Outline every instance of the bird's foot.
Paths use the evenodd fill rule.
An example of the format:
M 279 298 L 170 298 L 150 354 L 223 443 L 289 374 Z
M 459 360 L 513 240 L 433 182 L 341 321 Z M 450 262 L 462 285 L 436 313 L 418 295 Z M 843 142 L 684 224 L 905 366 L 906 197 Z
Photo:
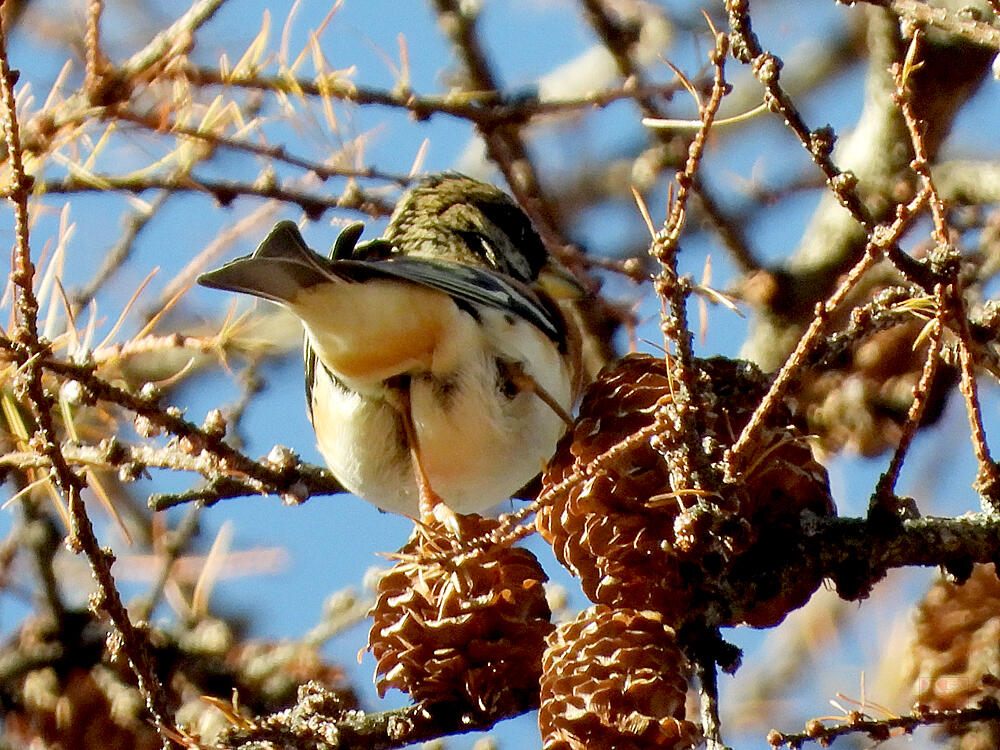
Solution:
M 458 516 L 430 487 L 421 488 L 419 501 L 420 507 L 421 520 L 424 524 L 441 526 L 457 538 L 461 537 L 461 526 Z

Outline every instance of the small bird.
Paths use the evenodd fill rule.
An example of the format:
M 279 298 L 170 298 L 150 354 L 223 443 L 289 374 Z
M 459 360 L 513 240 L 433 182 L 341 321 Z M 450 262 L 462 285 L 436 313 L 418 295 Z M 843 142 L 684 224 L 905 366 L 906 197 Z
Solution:
M 309 249 L 293 221 L 280 221 L 254 252 L 198 277 L 201 285 L 258 296 L 281 305 L 297 316 L 304 326 L 307 405 L 322 456 L 344 488 L 381 509 L 416 518 L 435 511 L 441 503 L 455 513 L 480 512 L 508 499 L 538 475 L 564 432 L 584 379 L 579 326 L 571 308 L 580 290 L 568 273 L 551 259 L 525 212 L 502 190 L 456 173 L 439 173 L 424 178 L 401 197 L 382 238 L 357 244 L 365 225 L 356 222 L 342 230 L 328 259 Z

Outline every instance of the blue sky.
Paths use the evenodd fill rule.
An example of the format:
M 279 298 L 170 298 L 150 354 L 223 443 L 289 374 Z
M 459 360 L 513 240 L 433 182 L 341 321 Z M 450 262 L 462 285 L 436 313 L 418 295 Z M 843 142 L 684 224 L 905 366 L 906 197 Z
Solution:
M 354 497 L 314 498 L 300 507 L 284 507 L 276 497 L 223 501 L 203 516 L 208 530 L 232 523 L 234 548 L 283 547 L 288 563 L 276 574 L 220 582 L 215 594 L 218 607 L 252 614 L 251 633 L 264 638 L 295 638 L 317 623 L 325 597 L 344 586 L 358 585 L 369 568 L 386 563 L 378 554 L 398 548 L 409 532 L 409 521 L 381 513 Z M 443 92 L 442 70 L 453 66 L 448 48 L 426 3 L 385 0 L 345 0 L 321 38 L 322 51 L 332 68 L 355 68 L 354 81 L 371 87 L 392 88 L 401 35 L 406 39 L 413 89 L 423 93 Z M 481 20 L 486 49 L 497 63 L 502 82 L 512 90 L 531 86 L 539 77 L 589 48 L 594 38 L 569 0 L 486 0 Z M 219 232 L 260 205 L 245 199 L 223 209 L 201 195 L 172 199 L 141 240 L 135 255 L 99 299 L 99 308 L 111 319 L 153 265 L 163 267 L 150 289 L 154 294 Z M 778 713 L 797 719 L 823 714 L 835 689 L 856 695 L 860 672 L 875 669 L 904 592 L 919 592 L 926 574 L 895 575 L 889 593 L 879 592 L 863 614 L 853 613 L 834 653 L 817 654 L 817 670 L 826 674 L 798 691 L 798 703 Z M 468 124 L 441 115 L 419 123 L 404 114 L 375 109 L 342 110 L 342 137 L 367 133 L 365 161 L 387 171 L 406 173 L 426 140 L 425 170 L 454 168 L 474 136 Z M 708 146 L 705 177 L 734 210 L 744 203 L 746 184 L 777 185 L 810 169 L 803 151 L 776 119 L 738 139 L 719 135 Z M 263 367 L 264 391 L 248 411 L 242 429 L 250 456 L 264 455 L 276 443 L 292 446 L 305 460 L 321 463 L 305 413 L 300 360 L 292 355 Z M 939 425 L 918 443 L 902 488 L 931 502 L 936 513 L 960 513 L 978 506 L 969 486 L 971 450 L 955 437 L 968 431 L 955 401 Z M 537 135 L 544 180 L 555 182 L 585 160 L 612 154 L 624 139 L 643 137 L 635 108 L 625 102 L 584 121 L 554 126 Z M 857 10 L 830 3 L 762 3 L 755 19 L 763 44 L 781 55 L 793 55 L 856 20 Z M 273 36 L 268 49 L 277 50 L 290 3 L 232 0 L 199 32 L 196 59 L 211 66 L 223 55 L 238 60 L 269 13 Z M 112 217 L 117 231 L 122 199 L 72 198 L 70 215 L 77 228 L 69 249 L 64 283 L 69 289 L 86 278 L 116 235 L 107 231 Z M 754 218 L 746 229 L 757 252 L 770 261 L 792 251 L 819 194 L 806 192 Z M 847 70 L 804 98 L 800 106 L 810 124 L 849 128 L 861 109 L 860 70 Z M 609 252 L 645 232 L 635 208 L 622 202 L 582 217 L 575 237 L 597 252 Z M 36 33 L 23 30 L 11 45 L 12 60 L 39 100 L 44 98 L 66 54 Z M 829 466 L 841 513 L 860 514 L 884 462 L 843 458 Z M 236 396 L 231 380 L 199 378 L 171 395 L 193 421 Z M 680 268 L 698 278 L 710 253 L 716 286 L 724 289 L 735 273 L 722 248 L 706 233 L 696 233 L 684 245 Z M 747 650 L 744 673 L 722 678 L 723 695 L 740 695 L 740 677 L 764 666 L 783 630 L 765 633 L 743 630 L 726 634 Z M 722 308 L 714 308 L 699 353 L 736 356 L 747 322 Z M 648 289 L 608 279 L 607 294 L 620 302 L 639 305 L 641 340 L 658 342 L 658 304 Z M 332 640 L 326 651 L 345 666 L 360 688 L 370 686 L 373 663 L 367 655 L 359 666 L 354 656 L 365 641 L 365 625 Z M 991 95 L 980 96 L 957 124 L 963 148 L 996 148 L 981 131 L 984 118 L 997 117 L 995 84 Z M 143 39 L 127 19 L 129 10 L 108 2 L 106 36 L 111 57 L 126 57 Z M 702 64 L 707 39 L 680 30 L 665 56 L 691 74 Z M 300 49 L 329 9 L 329 3 L 303 2 L 290 29 L 290 49 Z M 539 745 L 532 716 L 501 724 L 494 732 L 508 748 Z M 231 300 L 218 292 L 195 289 L 186 297 L 187 310 L 207 319 L 221 314 Z M 310 129 L 275 120 L 268 134 L 294 151 L 316 149 Z M 570 592 L 572 607 L 587 606 L 576 585 L 539 540 L 529 542 L 554 580 Z M 40 217 L 33 239 L 36 254 L 54 234 L 63 197 L 46 199 L 53 212 Z M 336 221 L 359 218 L 346 212 L 328 214 L 306 231 L 317 243 L 333 241 Z M 139 493 L 184 489 L 191 481 L 160 473 L 136 486 Z M 137 164 L 149 159 L 155 147 L 138 135 L 119 158 Z M 36 9 L 81 24 L 82 10 L 42 1 Z M 184 5 L 163 0 L 151 3 L 153 17 L 169 21 Z M 759 727 L 756 735 L 726 735 L 735 748 L 762 747 Z M 365 697 L 368 709 L 399 705 L 406 699 L 394 693 L 383 704 L 369 687 Z M 696 3 L 671 4 L 692 27 L 701 23 Z M 736 87 L 757 85 L 731 61 L 730 76 Z M 649 197 L 654 220 L 664 217 L 664 190 Z M 217 172 L 249 170 L 245 162 L 224 156 Z M 995 393 L 988 392 L 988 425 L 997 428 Z M 449 740 L 449 747 L 470 748 L 473 738 Z M 670 70 L 663 66 L 653 69 L 659 80 L 670 80 Z M 0 613 L 0 627 L 13 627 L 12 613 Z M 678 98 L 678 116 L 690 116 L 691 108 Z M 300 218 L 291 207 L 274 218 Z M 250 246 L 232 248 L 229 257 L 249 251 Z M 0 529 L 11 521 L 8 510 L 0 518 Z M 108 529 L 109 541 L 128 554 Z M 365 236 L 374 236 L 381 228 L 376 222 Z M 0 228 L 9 237 L 9 219 Z

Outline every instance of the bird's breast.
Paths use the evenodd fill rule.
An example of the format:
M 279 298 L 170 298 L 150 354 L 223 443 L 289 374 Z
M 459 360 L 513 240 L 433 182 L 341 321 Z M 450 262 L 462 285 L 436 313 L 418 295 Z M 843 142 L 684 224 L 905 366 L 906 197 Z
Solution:
M 392 280 L 374 280 L 361 283 L 333 282 L 304 289 L 289 306 L 302 321 L 320 359 L 338 378 L 351 385 L 363 389 L 398 375 L 434 369 L 444 341 L 455 334 L 461 312 L 451 298 L 444 293 L 414 284 Z

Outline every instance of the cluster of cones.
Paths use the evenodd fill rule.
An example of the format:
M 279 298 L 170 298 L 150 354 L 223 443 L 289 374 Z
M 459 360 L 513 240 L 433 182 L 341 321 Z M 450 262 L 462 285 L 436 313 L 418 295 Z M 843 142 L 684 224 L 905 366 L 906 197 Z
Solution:
M 826 470 L 814 460 L 804 432 L 789 410 L 781 406 L 767 419 L 737 481 L 722 482 L 724 457 L 767 390 L 766 378 L 748 363 L 719 359 L 698 361 L 700 439 L 711 474 L 721 478 L 711 489 L 677 486 L 666 457 L 683 438 L 664 429 L 676 390 L 663 359 L 632 354 L 601 373 L 583 400 L 581 413 L 544 474 L 537 528 L 563 564 L 577 577 L 593 605 L 570 622 L 553 627 L 543 592 L 544 572 L 530 552 L 501 543 L 470 541 L 490 539 L 499 522 L 474 516 L 458 517 L 458 528 L 425 523 L 399 554 L 399 563 L 381 580 L 368 647 L 377 658 L 379 690 L 396 687 L 423 701 L 454 701 L 495 717 L 537 701 L 545 750 L 581 750 L 585 748 L 691 748 L 702 740 L 698 727 L 684 716 L 689 667 L 676 634 L 683 624 L 698 618 L 715 626 L 743 624 L 768 627 L 805 602 L 821 581 L 818 576 L 754 587 L 734 599 L 725 584 L 744 569 L 780 565 L 794 549 L 803 514 L 833 515 Z

